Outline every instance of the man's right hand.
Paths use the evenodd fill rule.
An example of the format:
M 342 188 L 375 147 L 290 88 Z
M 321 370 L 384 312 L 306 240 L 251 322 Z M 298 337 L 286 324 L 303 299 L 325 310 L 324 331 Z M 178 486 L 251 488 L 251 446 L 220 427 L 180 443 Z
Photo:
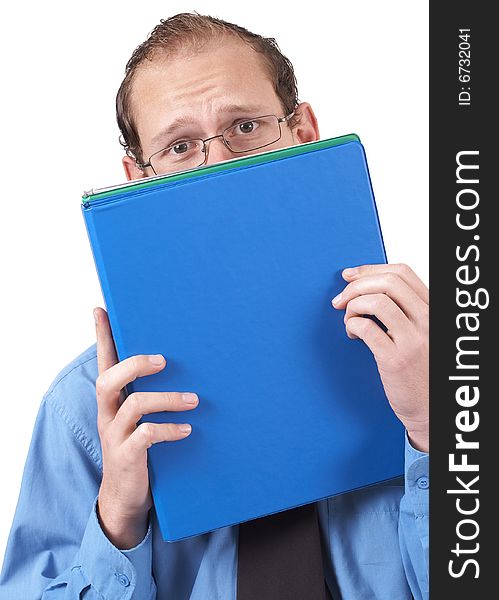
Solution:
M 154 443 L 165 441 L 175 441 L 187 437 L 191 431 L 190 425 L 167 423 L 142 423 L 137 428 L 137 422 L 145 414 L 163 411 L 182 411 L 194 409 L 198 403 L 197 394 L 172 392 L 137 392 L 131 394 L 121 403 L 123 387 L 138 377 L 154 374 L 162 370 L 167 363 L 162 355 L 136 355 L 119 362 L 117 357 L 107 314 L 103 308 L 95 308 L 94 313 L 96 328 L 98 369 L 99 373 L 96 383 L 96 392 L 98 408 L 98 430 L 102 448 L 103 466 L 103 475 L 98 498 L 98 511 L 101 527 L 110 541 L 119 549 L 129 549 L 141 542 L 147 530 L 148 512 L 152 506 L 147 463 L 147 449 Z

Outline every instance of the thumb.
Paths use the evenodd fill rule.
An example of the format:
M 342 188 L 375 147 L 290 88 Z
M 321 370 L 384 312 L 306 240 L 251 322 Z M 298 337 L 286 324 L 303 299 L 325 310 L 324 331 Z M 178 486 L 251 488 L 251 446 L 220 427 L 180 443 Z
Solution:
M 93 311 L 96 327 L 97 349 L 98 370 L 100 374 L 119 362 L 116 351 L 107 313 L 103 308 L 97 307 Z

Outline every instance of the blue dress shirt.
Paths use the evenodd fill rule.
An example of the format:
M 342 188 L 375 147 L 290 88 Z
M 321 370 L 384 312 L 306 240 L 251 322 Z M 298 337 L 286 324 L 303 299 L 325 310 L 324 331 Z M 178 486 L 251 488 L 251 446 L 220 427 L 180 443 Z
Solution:
M 95 343 L 63 369 L 51 384 L 40 405 L 25 466 L 18 502 L 6 549 L 0 580 L 0 600 L 115 600 L 236 600 L 238 526 L 227 527 L 202 535 L 172 543 L 162 541 L 154 509 L 150 511 L 149 526 L 145 538 L 131 550 L 120 550 L 111 543 L 101 529 L 96 512 L 97 499 L 102 476 L 102 458 L 97 426 L 95 387 L 98 371 Z M 318 502 L 319 521 L 325 547 L 324 567 L 326 578 L 335 600 L 410 600 L 412 594 L 415 600 L 428 599 L 428 455 L 413 449 L 406 437 L 405 478 L 374 486 Z

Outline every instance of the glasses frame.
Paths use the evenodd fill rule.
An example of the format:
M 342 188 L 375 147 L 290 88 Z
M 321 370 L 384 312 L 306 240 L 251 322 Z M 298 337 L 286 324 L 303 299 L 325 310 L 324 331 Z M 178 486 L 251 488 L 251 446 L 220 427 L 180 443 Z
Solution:
M 181 141 L 201 141 L 203 145 L 201 152 L 204 153 L 205 157 L 201 163 L 195 167 L 190 168 L 196 168 L 205 164 L 208 157 L 207 146 L 207 142 L 218 138 L 222 138 L 222 141 L 229 151 L 235 154 L 242 154 L 263 148 L 280 140 L 282 135 L 281 123 L 289 121 L 294 115 L 296 111 L 292 111 L 291 113 L 282 117 L 278 117 L 274 114 L 263 115 L 245 120 L 240 123 L 226 127 L 222 132 L 223 133 L 204 139 L 198 138 L 194 138 L 183 140 Z M 273 141 L 249 150 L 236 151 L 229 147 L 229 145 L 224 137 L 226 132 L 239 124 L 266 117 L 276 117 L 279 127 L 279 137 Z M 176 142 L 153 153 L 146 162 L 140 163 L 135 159 L 136 166 L 142 170 L 147 167 L 151 168 L 155 175 L 158 175 L 155 170 L 151 162 L 154 156 L 173 147 L 182 142 Z M 167 174 L 169 173 L 161 173 L 160 175 Z

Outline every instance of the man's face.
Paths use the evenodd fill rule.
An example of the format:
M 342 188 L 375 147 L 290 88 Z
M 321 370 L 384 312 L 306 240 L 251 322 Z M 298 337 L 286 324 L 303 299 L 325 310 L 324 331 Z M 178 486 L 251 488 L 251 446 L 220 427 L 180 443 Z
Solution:
M 219 46 L 211 43 L 197 53 L 183 52 L 166 60 L 157 57 L 151 64 L 141 67 L 135 78 L 132 97 L 132 107 L 145 161 L 154 153 L 181 139 L 202 139 L 217 135 L 238 120 L 272 114 L 283 118 L 283 109 L 259 55 L 243 42 L 224 37 Z M 300 116 L 300 122 L 292 131 L 286 123 L 281 123 L 282 136 L 277 142 L 248 154 L 262 152 L 320 139 L 316 118 L 308 103 L 301 103 L 294 112 Z M 225 146 L 221 138 L 208 142 L 207 165 L 242 156 L 234 154 Z M 136 166 L 134 160 L 127 156 L 122 161 L 128 179 L 135 179 L 155 174 L 149 167 L 143 171 Z

